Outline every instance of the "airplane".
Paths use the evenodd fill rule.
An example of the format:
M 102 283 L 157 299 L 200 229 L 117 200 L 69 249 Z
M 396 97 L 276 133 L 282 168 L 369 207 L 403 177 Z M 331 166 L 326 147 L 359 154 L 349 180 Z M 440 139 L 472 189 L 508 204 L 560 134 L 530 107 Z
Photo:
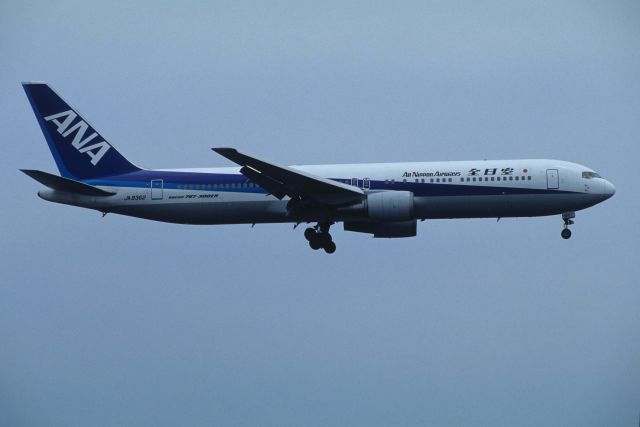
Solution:
M 312 249 L 333 253 L 337 249 L 329 230 L 332 225 L 342 222 L 345 231 L 367 233 L 377 238 L 400 238 L 417 236 L 417 220 L 438 219 L 525 217 L 561 215 L 564 222 L 561 237 L 569 240 L 576 212 L 609 199 L 616 192 L 613 184 L 588 167 L 566 161 L 535 159 L 285 166 L 245 154 L 233 148 L 211 148 L 215 152 L 234 163 L 236 167 L 177 169 L 143 169 L 130 162 L 81 115 L 44 82 L 24 82 L 22 84 L 61 176 L 37 170 L 20 169 L 45 187 L 37 195 L 47 201 L 97 210 L 103 214 L 112 213 L 171 223 L 190 224 L 246 224 L 271 223 L 316 224 L 305 229 L 304 236 Z

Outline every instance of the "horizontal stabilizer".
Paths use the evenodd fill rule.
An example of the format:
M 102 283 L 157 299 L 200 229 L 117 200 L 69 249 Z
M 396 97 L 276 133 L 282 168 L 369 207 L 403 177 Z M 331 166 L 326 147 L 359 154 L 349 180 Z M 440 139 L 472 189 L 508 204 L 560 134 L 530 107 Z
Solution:
M 100 197 L 111 196 L 117 193 L 108 191 L 77 181 L 37 170 L 32 170 L 20 169 L 24 173 L 45 186 L 54 190 L 70 193 L 83 195 Z

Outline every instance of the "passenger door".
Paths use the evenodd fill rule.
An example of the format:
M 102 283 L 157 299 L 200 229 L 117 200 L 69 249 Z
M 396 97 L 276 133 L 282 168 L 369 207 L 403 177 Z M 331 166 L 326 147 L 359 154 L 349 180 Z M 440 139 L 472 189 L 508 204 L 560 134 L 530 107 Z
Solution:
M 558 170 L 556 169 L 547 169 L 547 189 L 558 189 L 559 187 L 559 177 Z

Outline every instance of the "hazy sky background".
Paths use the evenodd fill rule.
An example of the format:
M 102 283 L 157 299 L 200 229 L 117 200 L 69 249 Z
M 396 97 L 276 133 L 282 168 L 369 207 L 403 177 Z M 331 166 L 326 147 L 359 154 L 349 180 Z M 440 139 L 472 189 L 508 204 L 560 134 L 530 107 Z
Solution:
M 640 409 L 640 192 L 637 185 L 640 154 L 640 4 L 636 1 L 572 2 L 348 2 L 60 2 L 3 1 L 0 5 L 0 125 L 3 132 L 0 168 L 4 191 L 0 212 L 0 426 L 349 425 L 636 426 Z M 19 81 L 42 80 L 50 83 L 132 161 L 147 168 L 231 166 L 209 148 L 229 145 L 286 164 L 522 158 L 556 158 L 588 165 L 616 184 L 617 194 L 607 202 L 577 214 L 572 240 L 560 239 L 561 217 L 493 220 L 426 221 L 420 225 L 418 238 L 388 240 L 334 230 L 338 250 L 332 257 L 309 249 L 301 233 L 290 225 L 186 226 L 156 223 L 43 202 L 35 194 L 41 186 L 18 171 L 19 167 L 57 171 Z

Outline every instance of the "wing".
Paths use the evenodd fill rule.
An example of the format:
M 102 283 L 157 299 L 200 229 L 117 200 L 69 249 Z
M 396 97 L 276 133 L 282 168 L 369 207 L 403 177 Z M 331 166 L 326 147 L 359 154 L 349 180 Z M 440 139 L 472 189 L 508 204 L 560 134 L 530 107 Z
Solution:
M 278 165 L 243 154 L 232 148 L 212 148 L 212 150 L 241 166 L 240 172 L 248 178 L 264 188 L 279 199 L 288 196 L 293 199 L 305 199 L 331 205 L 338 205 L 355 202 L 363 199 L 366 195 L 360 188 L 317 176 L 289 167 Z

